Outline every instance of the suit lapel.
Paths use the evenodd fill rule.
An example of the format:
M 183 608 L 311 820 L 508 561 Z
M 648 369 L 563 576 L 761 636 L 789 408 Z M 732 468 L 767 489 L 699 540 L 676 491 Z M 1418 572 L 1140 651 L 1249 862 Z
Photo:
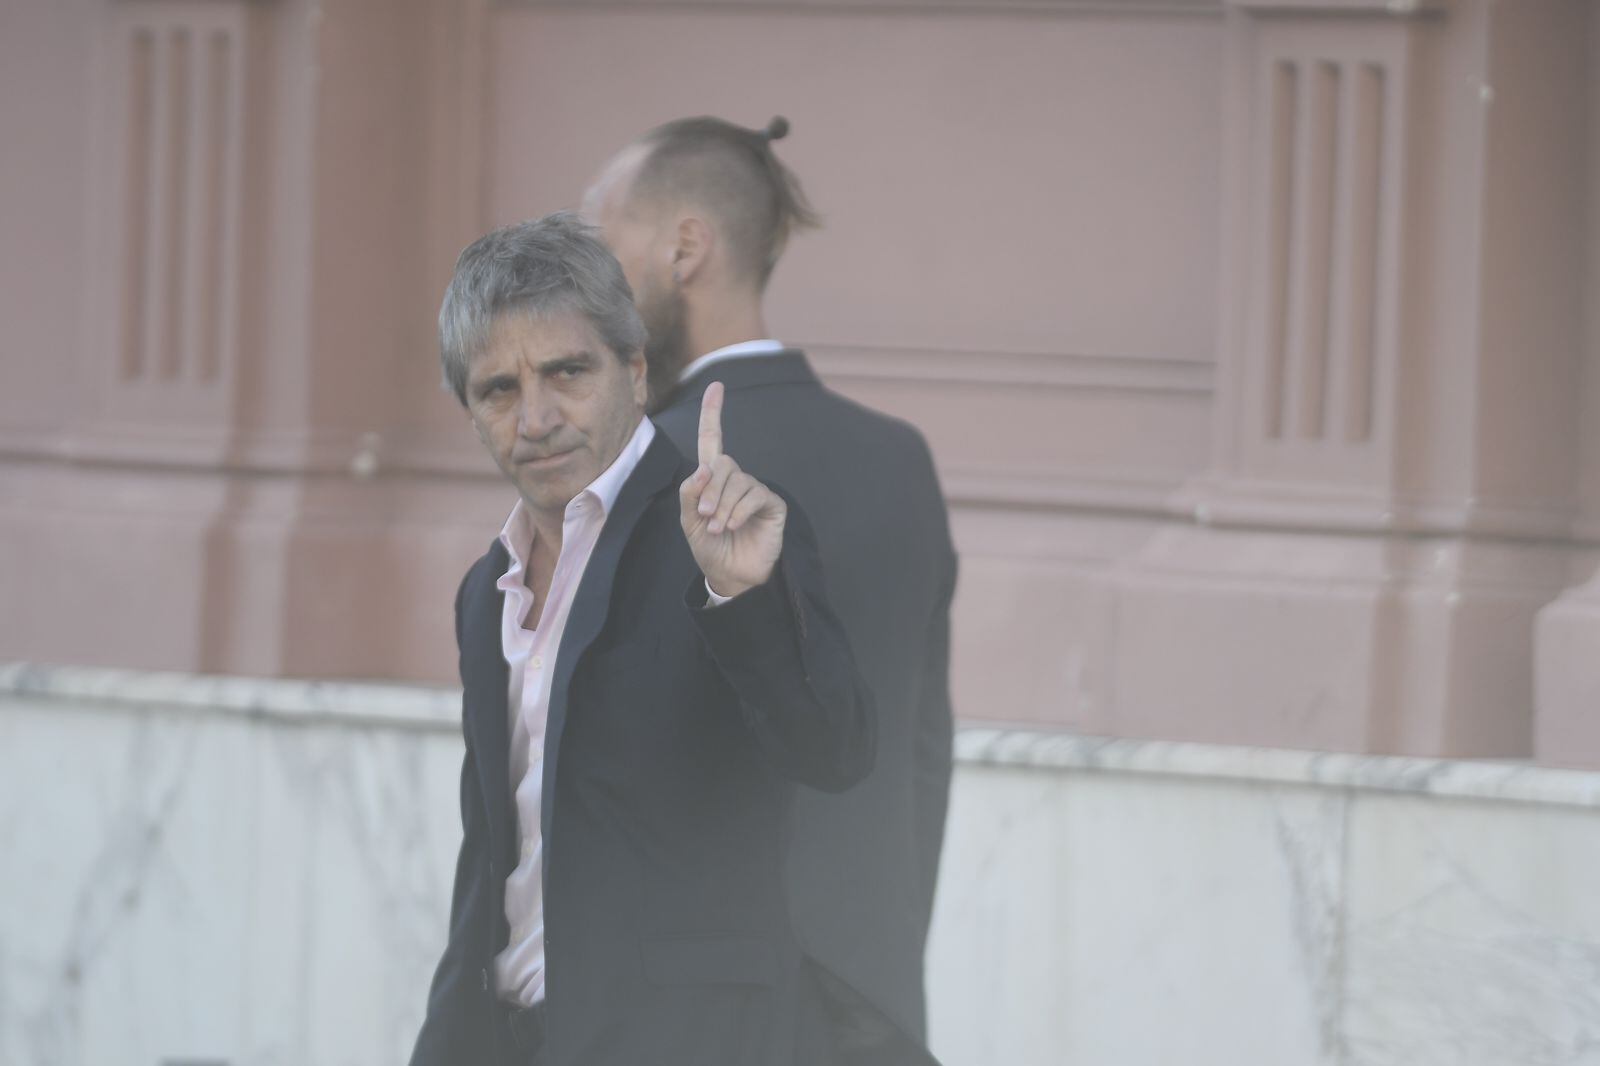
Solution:
M 510 560 L 503 545 L 497 540 L 491 547 L 485 564 L 481 564 L 463 604 L 462 662 L 465 688 L 464 712 L 476 757 L 476 767 L 488 816 L 492 857 L 502 859 L 513 852 L 509 774 L 509 674 L 502 647 L 501 632 L 503 596 L 496 587 L 497 577 L 507 569 Z
M 577 663 L 604 628 L 616 574 L 626 544 L 649 503 L 672 480 L 685 461 L 664 432 L 658 432 L 639 463 L 625 483 L 605 521 L 574 598 L 562 637 L 552 682 L 546 727 L 545 760 L 542 788 L 541 817 L 547 878 L 550 864 L 552 814 L 561 754 L 561 745 L 568 714 L 568 694 Z

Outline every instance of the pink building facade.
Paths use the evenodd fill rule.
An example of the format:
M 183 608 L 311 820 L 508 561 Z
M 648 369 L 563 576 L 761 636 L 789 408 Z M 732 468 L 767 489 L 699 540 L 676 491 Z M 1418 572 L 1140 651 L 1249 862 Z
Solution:
M 769 318 L 841 391 L 920 425 L 937 456 L 964 564 L 956 618 L 956 698 L 963 718 L 1120 735 L 1417 755 L 1523 756 L 1600 766 L 1600 759 L 1600 217 L 1600 8 L 1591 0 L 747 0 L 586 3 L 427 0 L 6 0 L 0 37 L 0 658 L 201 672 L 449 682 L 455 669 L 450 607 L 458 577 L 496 532 L 511 501 L 454 401 L 439 390 L 432 319 L 457 250 L 489 226 L 574 204 L 599 163 L 634 134 L 671 116 L 710 112 L 755 125 L 783 112 L 795 126 L 783 149 L 827 221 L 795 244 L 774 278 Z

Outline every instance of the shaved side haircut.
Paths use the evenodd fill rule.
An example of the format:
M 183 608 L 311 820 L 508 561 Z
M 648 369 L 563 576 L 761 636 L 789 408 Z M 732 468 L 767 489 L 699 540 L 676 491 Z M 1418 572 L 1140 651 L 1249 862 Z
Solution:
M 789 133 L 788 120 L 776 116 L 764 130 L 748 129 L 715 117 L 703 116 L 674 120 L 645 133 L 637 142 L 647 150 L 631 189 L 629 200 L 670 208 L 691 205 L 706 211 L 718 222 L 736 265 L 764 288 L 793 231 L 821 224 L 794 174 L 773 154 L 772 143 Z

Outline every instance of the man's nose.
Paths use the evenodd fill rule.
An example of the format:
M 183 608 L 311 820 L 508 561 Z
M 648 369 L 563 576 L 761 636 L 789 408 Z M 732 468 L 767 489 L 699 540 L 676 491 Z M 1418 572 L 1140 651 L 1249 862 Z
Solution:
M 561 425 L 561 416 L 559 407 L 550 391 L 543 388 L 535 381 L 525 381 L 520 391 L 519 434 L 526 439 L 537 440 L 544 438 Z

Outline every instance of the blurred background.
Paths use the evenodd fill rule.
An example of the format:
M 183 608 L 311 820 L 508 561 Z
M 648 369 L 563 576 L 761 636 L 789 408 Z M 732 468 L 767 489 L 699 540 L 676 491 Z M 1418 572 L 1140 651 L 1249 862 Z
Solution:
M 458 825 L 459 716 L 451 606 L 459 576 L 497 533 L 511 498 L 440 379 L 432 320 L 459 248 L 490 227 L 574 204 L 605 158 L 654 123 L 706 112 L 756 127 L 783 113 L 794 131 L 779 147 L 826 221 L 794 243 L 772 282 L 768 319 L 841 392 L 919 425 L 934 449 L 963 563 L 953 638 L 959 762 L 929 964 L 930 1036 L 947 1066 L 1600 1063 L 1600 95 L 1600 3 L 1577 0 L 0 0 L 0 691 L 0 1065 L 373 1066 L 406 1058 L 444 933 Z

